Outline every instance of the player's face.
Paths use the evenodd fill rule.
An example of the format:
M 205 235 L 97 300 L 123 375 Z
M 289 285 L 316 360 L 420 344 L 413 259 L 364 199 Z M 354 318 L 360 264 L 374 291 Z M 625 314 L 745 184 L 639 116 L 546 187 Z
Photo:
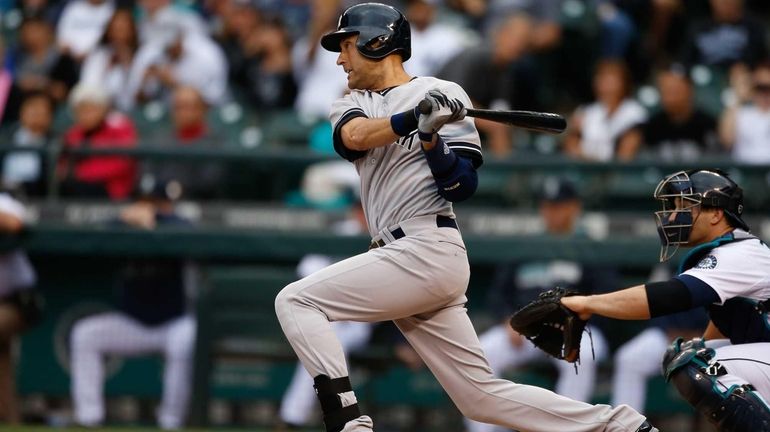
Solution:
M 378 89 L 377 85 L 380 74 L 378 72 L 378 62 L 367 58 L 360 54 L 356 46 L 357 36 L 356 34 L 342 40 L 340 44 L 341 50 L 336 63 L 344 68 L 343 69 L 347 74 L 348 86 L 350 89 L 373 90 Z
M 692 225 L 686 246 L 692 247 L 713 240 L 712 227 L 710 223 L 712 212 L 717 211 L 714 209 L 705 209 L 698 205 L 694 206 L 681 198 L 676 198 L 676 205 L 678 210 L 682 210 L 686 208 L 691 211 L 692 221 Z M 669 217 L 670 222 L 674 220 L 677 213 L 673 212 Z
M 581 211 L 582 206 L 578 200 L 566 200 L 562 201 L 543 201 L 540 206 L 540 213 L 547 232 L 553 235 L 571 235 L 574 231 L 575 223 Z

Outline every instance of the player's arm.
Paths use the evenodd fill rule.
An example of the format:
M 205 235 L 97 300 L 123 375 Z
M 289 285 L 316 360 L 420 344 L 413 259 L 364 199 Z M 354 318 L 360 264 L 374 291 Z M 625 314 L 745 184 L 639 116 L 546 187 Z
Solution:
M 391 118 L 376 118 L 372 119 L 364 117 L 357 117 L 348 121 L 342 126 L 340 137 L 345 147 L 354 151 L 365 151 L 390 144 L 397 140 L 401 135 L 396 134 L 391 126 Z
M 388 145 L 394 142 L 400 137 L 406 136 L 414 132 L 418 126 L 418 115 L 416 109 L 411 109 L 386 118 L 368 118 L 360 108 L 353 107 L 344 112 L 336 123 L 333 135 L 334 146 L 337 153 L 346 159 L 352 161 L 363 156 L 365 152 L 371 149 Z
M 455 142 L 450 143 L 457 151 L 445 142 L 442 136 L 443 127 L 448 123 L 452 123 L 464 120 L 464 104 L 457 98 L 451 98 L 439 90 L 431 90 L 426 95 L 426 100 L 430 101 L 433 109 L 429 114 L 420 114 L 418 120 L 418 135 L 424 155 L 433 175 L 439 194 L 448 201 L 457 202 L 465 200 L 475 193 L 478 183 L 477 167 L 481 164 L 480 149 L 476 149 L 474 145 L 465 143 Z M 471 151 L 478 151 L 478 157 L 470 156 Z M 467 149 L 460 151 L 463 146 Z M 453 137 L 450 132 L 448 136 Z
M 561 298 L 561 302 L 570 309 L 579 314 L 582 319 L 588 319 L 591 315 L 596 314 L 612 318 L 630 320 L 649 319 L 651 316 L 646 291 L 644 285 L 640 285 L 606 294 L 587 296 L 570 296 Z
M 630 320 L 646 319 L 684 311 L 714 303 L 719 301 L 719 297 L 715 290 L 701 280 L 692 276 L 684 274 L 666 281 L 649 283 L 606 294 L 590 296 L 571 296 L 562 298 L 562 303 L 569 308 L 577 313 L 583 318 L 588 318 L 592 313 L 612 318 Z

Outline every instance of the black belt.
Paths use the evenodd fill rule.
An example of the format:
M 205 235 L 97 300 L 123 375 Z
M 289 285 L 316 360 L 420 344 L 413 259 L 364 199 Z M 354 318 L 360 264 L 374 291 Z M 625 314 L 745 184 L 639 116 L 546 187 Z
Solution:
M 436 225 L 441 228 L 444 227 L 459 229 L 455 219 L 442 215 L 436 215 Z M 405 237 L 404 231 L 399 227 L 389 232 L 395 240 Z M 386 244 L 383 239 L 379 239 L 379 240 L 371 242 L 369 246 L 369 250 L 387 245 Z

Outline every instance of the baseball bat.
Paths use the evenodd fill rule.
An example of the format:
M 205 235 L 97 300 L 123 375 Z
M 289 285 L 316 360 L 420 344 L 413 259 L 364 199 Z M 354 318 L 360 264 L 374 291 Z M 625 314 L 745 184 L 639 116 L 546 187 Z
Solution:
M 552 113 L 518 110 L 501 110 L 479 109 L 464 108 L 465 115 L 502 123 L 534 131 L 555 134 L 561 133 L 566 129 L 567 123 L 564 117 L 558 114 Z M 423 99 L 418 105 L 419 111 L 423 114 L 429 114 L 432 110 L 432 106 L 429 100 Z

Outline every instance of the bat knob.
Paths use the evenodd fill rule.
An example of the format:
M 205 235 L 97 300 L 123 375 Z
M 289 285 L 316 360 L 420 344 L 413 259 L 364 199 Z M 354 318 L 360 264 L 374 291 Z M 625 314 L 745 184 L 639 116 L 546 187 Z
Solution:
M 426 115 L 430 114 L 432 111 L 432 106 L 431 102 L 427 99 L 423 99 L 423 100 L 419 102 L 418 107 L 419 112 Z

